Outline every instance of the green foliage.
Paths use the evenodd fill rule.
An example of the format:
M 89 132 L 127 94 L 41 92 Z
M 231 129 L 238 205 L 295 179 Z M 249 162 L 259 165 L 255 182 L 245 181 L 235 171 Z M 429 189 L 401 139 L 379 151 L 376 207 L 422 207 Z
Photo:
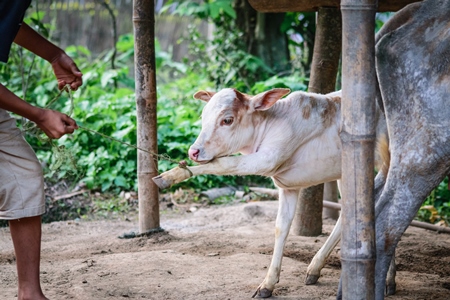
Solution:
M 214 20 L 221 18 L 221 16 L 225 15 L 233 19 L 236 19 L 236 14 L 232 6 L 232 0 L 218 0 L 214 1 L 210 0 L 200 3 L 193 1 L 184 1 L 180 2 L 172 1 L 168 1 L 165 7 L 161 12 L 165 12 L 169 7 L 175 3 L 177 4 L 175 9 L 174 14 L 177 14 L 187 16 L 195 16 L 199 18 L 204 19 L 210 18 Z
M 448 188 L 448 182 L 449 180 L 447 176 L 440 184 L 439 186 L 435 188 L 427 198 L 423 205 L 419 211 L 416 218 L 419 220 L 431 223 L 435 223 L 448 226 L 450 223 L 450 191 Z
M 106 199 L 104 198 L 94 198 L 93 201 L 92 213 L 98 216 L 107 217 L 112 214 L 114 215 L 120 214 L 122 215 L 128 213 L 132 208 L 127 200 L 121 197 L 110 195 L 112 196 Z
M 308 80 L 302 76 L 298 74 L 293 74 L 288 76 L 283 77 L 275 76 L 271 77 L 266 80 L 255 83 L 252 89 L 252 94 L 256 94 L 273 88 L 288 88 L 292 91 L 306 91 L 308 86 L 304 83 Z
M 289 49 L 291 53 L 292 64 L 294 69 L 301 70 L 304 75 L 308 75 L 310 72 L 313 50 L 316 26 L 315 22 L 316 18 L 316 12 L 305 12 L 301 13 L 297 12 L 288 12 L 286 14 L 280 30 L 285 33 L 291 38 L 288 39 L 289 45 Z
M 55 78 L 49 63 L 14 45 L 9 63 L 1 66 L 1 81 L 13 92 L 31 103 L 40 107 L 46 107 L 51 103 L 50 108 L 64 112 L 72 116 L 80 126 L 88 128 L 131 144 L 136 144 L 136 115 L 134 97 L 134 82 L 129 75 L 129 69 L 127 65 L 132 62 L 133 54 L 133 43 L 129 44 L 130 36 L 123 36 L 118 42 L 119 55 L 116 61 L 116 69 L 110 69 L 111 50 L 95 59 L 91 57 L 89 50 L 82 47 L 69 47 L 65 50 L 77 63 L 84 74 L 83 78 L 84 82 L 83 87 L 73 94 L 73 99 L 65 92 L 58 97 Z M 66 136 L 57 141 L 51 143 L 35 135 L 28 135 L 27 139 L 34 149 L 45 168 L 45 175 L 48 180 L 59 180 L 63 178 L 70 178 L 80 180 L 86 183 L 89 188 L 105 190 L 113 189 L 136 189 L 136 150 L 104 138 L 89 131 L 79 129 L 75 134 Z M 51 153 L 52 143 L 57 145 Z M 65 161 L 61 166 L 61 154 Z M 52 103 L 56 96 L 56 101 Z M 25 123 L 24 119 L 20 123 Z
M 261 59 L 248 53 L 242 38 L 243 33 L 238 30 L 235 25 L 236 13 L 232 5 L 232 0 L 213 1 L 209 0 L 198 3 L 194 1 L 169 1 L 162 12 L 166 12 L 169 7 L 177 6 L 173 13 L 185 16 L 189 16 L 195 20 L 188 28 L 189 51 L 191 59 L 185 61 L 186 65 L 191 69 L 201 73 L 213 83 L 215 88 L 228 87 L 233 87 L 245 92 L 249 92 L 256 81 L 267 78 L 274 73 Z M 198 24 L 202 21 L 206 21 L 214 25 L 213 38 L 209 39 L 201 35 L 198 29 Z

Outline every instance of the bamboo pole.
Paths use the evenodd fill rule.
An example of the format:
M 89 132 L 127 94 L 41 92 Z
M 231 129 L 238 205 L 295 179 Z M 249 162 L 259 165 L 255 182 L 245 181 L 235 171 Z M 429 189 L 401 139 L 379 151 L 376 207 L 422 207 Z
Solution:
M 326 94 L 335 90 L 336 78 L 338 70 L 341 48 L 341 15 L 339 9 L 322 7 L 318 9 L 316 30 L 314 48 L 310 80 L 308 88 L 310 92 Z M 322 202 L 324 194 L 324 184 L 314 186 L 301 190 L 292 229 L 293 234 L 304 236 L 316 236 L 322 233 Z
M 341 256 L 342 270 L 341 277 L 343 299 L 362 299 L 367 300 L 374 299 L 375 295 L 374 273 L 376 252 L 375 241 L 374 196 L 373 190 L 374 178 L 374 156 L 373 152 L 375 136 L 375 88 L 376 84 L 374 50 L 374 29 L 377 0 L 341 0 L 343 40 L 342 47 L 343 56 L 342 71 L 342 104 L 341 137 L 343 154 L 342 159 L 342 225 Z
M 156 116 L 157 106 L 156 90 L 155 39 L 155 30 L 154 1 L 146 0 L 133 0 L 133 17 L 135 45 L 135 77 L 136 81 L 135 86 L 137 117 L 137 144 L 139 148 L 145 149 L 152 153 L 157 153 L 157 120 Z M 153 183 L 152 178 L 158 175 L 157 161 L 156 157 L 143 151 L 138 151 L 138 171 L 139 223 L 139 229 L 141 234 L 154 230 L 160 230 L 159 207 L 159 192 L 157 186 Z

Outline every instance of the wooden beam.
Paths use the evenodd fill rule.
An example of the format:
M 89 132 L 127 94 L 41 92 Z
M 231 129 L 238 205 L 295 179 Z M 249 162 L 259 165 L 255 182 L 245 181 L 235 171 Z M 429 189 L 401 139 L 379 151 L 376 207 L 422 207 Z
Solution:
M 340 0 L 249 0 L 249 2 L 254 9 L 260 12 L 300 12 L 317 11 L 319 7 L 340 7 Z M 422 0 L 379 0 L 377 10 L 378 12 L 397 11 L 409 4 L 416 2 L 420 2 Z

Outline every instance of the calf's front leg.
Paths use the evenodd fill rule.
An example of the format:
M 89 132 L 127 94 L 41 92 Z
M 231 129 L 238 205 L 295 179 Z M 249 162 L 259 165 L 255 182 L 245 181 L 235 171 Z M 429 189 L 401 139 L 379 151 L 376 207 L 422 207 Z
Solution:
M 252 297 L 258 296 L 263 298 L 267 298 L 271 296 L 276 283 L 278 283 L 281 270 L 282 257 L 285 244 L 295 212 L 299 193 L 299 190 L 295 190 L 279 189 L 279 206 L 276 220 L 275 235 L 275 243 L 271 263 L 264 281 L 261 283 Z
M 208 163 L 190 167 L 176 167 L 153 178 L 153 180 L 158 187 L 162 189 L 167 188 L 175 184 L 183 181 L 193 176 L 205 174 L 216 175 L 238 175 L 242 176 L 247 175 L 254 175 L 271 176 L 271 172 L 277 168 L 280 159 L 284 159 L 281 155 L 277 156 L 277 153 L 271 153 L 270 157 L 259 152 L 253 154 L 238 156 L 223 157 L 215 159 Z

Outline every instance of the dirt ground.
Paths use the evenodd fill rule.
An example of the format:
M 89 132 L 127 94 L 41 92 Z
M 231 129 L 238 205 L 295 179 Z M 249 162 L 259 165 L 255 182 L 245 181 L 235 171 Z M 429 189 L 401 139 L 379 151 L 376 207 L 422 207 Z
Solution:
M 250 299 L 255 290 L 264 278 L 271 258 L 274 239 L 274 224 L 277 208 L 277 200 L 201 208 L 192 213 L 184 212 L 161 212 L 161 225 L 166 231 L 146 238 L 118 239 L 120 235 L 137 230 L 137 219 L 132 217 L 127 221 L 73 221 L 57 222 L 43 225 L 43 234 L 41 276 L 45 294 L 52 299 L 182 299 Z M 450 299 L 450 235 L 437 233 L 418 228 L 409 227 L 398 247 L 397 294 L 388 299 Z M 334 221 L 324 220 L 323 235 L 311 238 L 290 235 L 285 250 L 280 281 L 275 290 L 272 299 L 335 299 L 340 271 L 339 246 L 333 253 L 324 269 L 317 285 L 306 286 L 304 282 L 307 265 L 332 230 Z M 0 299 L 16 299 L 16 283 L 15 261 L 8 228 L 0 228 Z

